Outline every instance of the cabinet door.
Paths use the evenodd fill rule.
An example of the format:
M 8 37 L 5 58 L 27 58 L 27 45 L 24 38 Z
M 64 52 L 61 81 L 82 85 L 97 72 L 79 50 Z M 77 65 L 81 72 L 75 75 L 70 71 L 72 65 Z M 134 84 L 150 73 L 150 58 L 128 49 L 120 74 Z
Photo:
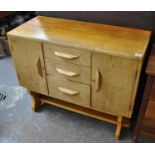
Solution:
M 18 38 L 19 39 L 15 38 L 9 37 L 9 41 L 11 46 L 11 51 L 16 69 L 16 70 L 20 85 L 21 85 L 32 91 L 39 92 L 37 93 L 47 94 L 47 88 L 45 74 L 44 63 L 43 59 L 41 43 L 36 41 L 29 40 Z
M 138 66 L 138 62 L 133 60 L 130 60 L 122 58 L 111 56 L 100 54 L 93 53 L 92 58 L 92 108 L 109 114 L 116 115 L 120 115 L 128 117 L 131 117 L 131 111 L 132 105 L 134 101 L 134 97 L 136 81 L 136 74 Z

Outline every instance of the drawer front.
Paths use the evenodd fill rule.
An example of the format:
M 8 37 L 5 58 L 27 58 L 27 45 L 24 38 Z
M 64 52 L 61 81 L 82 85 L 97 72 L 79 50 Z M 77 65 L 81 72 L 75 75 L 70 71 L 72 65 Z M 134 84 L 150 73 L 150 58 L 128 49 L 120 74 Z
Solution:
M 43 45 L 44 51 L 44 55 L 46 59 L 46 57 L 50 58 L 62 60 L 62 61 L 71 63 L 80 65 L 90 67 L 91 65 L 91 52 L 79 49 L 72 48 L 68 47 L 64 47 L 51 44 L 47 43 L 44 43 Z
M 79 105 L 86 107 L 90 107 L 90 86 L 83 84 L 81 84 L 64 79 L 55 77 L 53 76 L 48 75 L 47 77 L 49 90 L 49 95 L 52 97 L 65 101 Z
M 68 63 L 60 60 L 58 59 L 53 59 L 45 58 L 45 63 L 47 75 L 48 74 L 55 76 L 60 77 L 71 80 L 72 81 L 76 81 L 81 83 L 90 84 L 90 68 L 88 67 L 81 66 L 73 64 Z

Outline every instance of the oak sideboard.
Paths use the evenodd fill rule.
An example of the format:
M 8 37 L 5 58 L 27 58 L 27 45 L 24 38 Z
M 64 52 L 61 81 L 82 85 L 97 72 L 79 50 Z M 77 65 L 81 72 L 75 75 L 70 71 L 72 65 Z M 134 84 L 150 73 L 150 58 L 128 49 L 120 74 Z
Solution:
M 93 23 L 49 17 L 38 16 L 7 33 L 8 38 L 18 79 L 21 86 L 26 87 L 33 100 L 32 108 L 35 112 L 42 103 L 46 103 L 75 112 L 117 125 L 115 136 L 118 140 L 122 127 L 129 127 L 132 114 L 140 76 L 141 70 L 147 49 L 151 34 L 151 31 L 101 24 Z

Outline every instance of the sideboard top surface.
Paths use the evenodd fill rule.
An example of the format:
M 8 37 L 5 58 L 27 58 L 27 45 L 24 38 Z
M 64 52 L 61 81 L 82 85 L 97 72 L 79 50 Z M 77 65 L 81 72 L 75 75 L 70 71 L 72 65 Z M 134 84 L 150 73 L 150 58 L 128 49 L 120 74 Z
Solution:
M 6 34 L 9 36 L 13 36 L 25 38 L 29 39 L 40 40 L 44 42 L 49 42 L 65 46 L 73 46 L 71 47 L 86 49 L 102 53 L 106 53 L 112 55 L 120 56 L 135 59 L 137 55 L 141 60 L 145 54 L 146 49 L 151 35 L 150 31 L 132 28 L 129 28 L 109 25 L 101 24 L 86 22 L 56 18 L 38 16 L 14 29 Z

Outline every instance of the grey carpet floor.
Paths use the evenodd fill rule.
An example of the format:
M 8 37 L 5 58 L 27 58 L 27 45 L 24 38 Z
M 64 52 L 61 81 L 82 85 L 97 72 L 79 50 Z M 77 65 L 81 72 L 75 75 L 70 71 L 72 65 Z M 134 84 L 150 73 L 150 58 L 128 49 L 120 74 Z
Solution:
M 32 112 L 31 107 L 31 98 L 23 87 L 20 87 L 17 80 L 13 63 L 11 57 L 7 57 L 0 60 L 0 92 L 4 93 L 6 97 L 3 101 L 0 101 L 0 143 L 6 143 L 25 142 L 29 143 L 32 142 L 45 143 L 43 142 L 50 143 L 80 143 L 84 142 L 91 143 L 107 143 L 114 142 L 112 143 L 121 142 L 132 142 L 133 129 L 129 128 L 129 129 L 123 128 L 122 133 L 121 140 L 115 140 L 114 135 L 116 127 L 114 125 L 97 120 L 75 113 L 58 108 L 53 106 L 47 105 L 42 105 L 37 113 Z M 139 141 L 142 142 L 153 142 L 148 139 L 144 138 Z

